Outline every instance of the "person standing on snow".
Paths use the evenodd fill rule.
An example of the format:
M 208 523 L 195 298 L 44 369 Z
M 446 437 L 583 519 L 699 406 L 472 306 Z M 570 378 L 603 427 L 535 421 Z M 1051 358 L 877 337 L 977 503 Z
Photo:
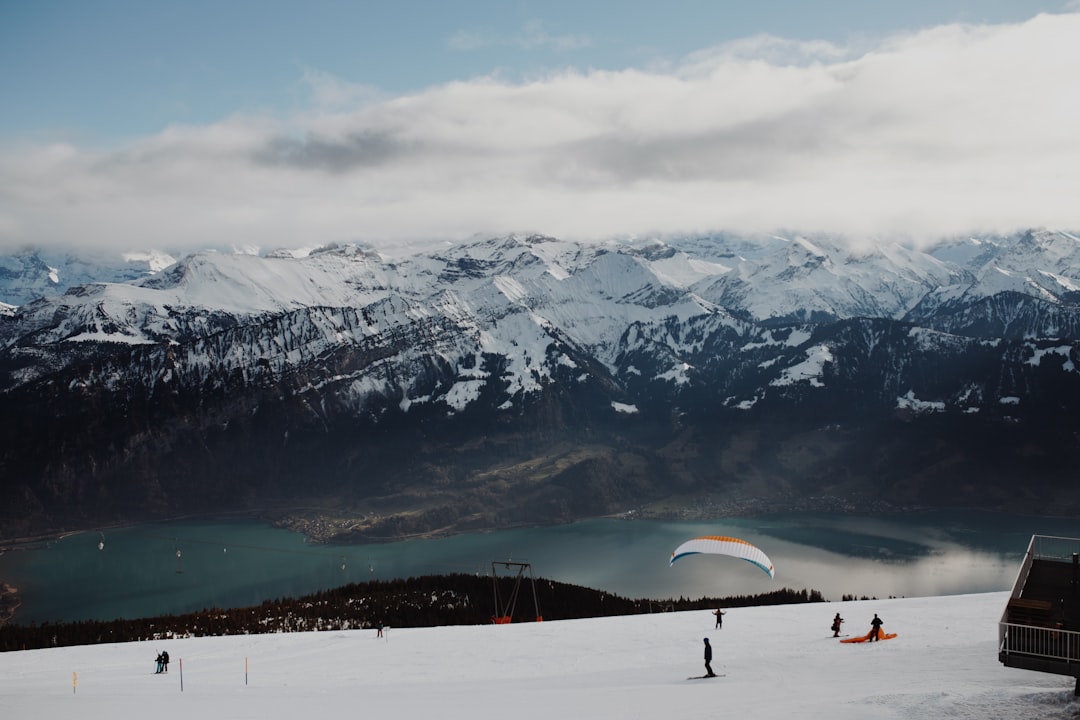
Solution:
M 878 641 L 880 634 L 880 629 L 883 623 L 876 613 L 871 623 L 872 628 L 870 634 L 870 641 Z
M 704 638 L 704 659 L 707 678 L 716 676 L 711 667 L 712 653 L 712 648 L 708 638 Z
M 713 613 L 716 618 L 715 627 L 717 629 L 721 628 L 723 623 L 722 616 L 727 613 L 718 608 Z
M 831 628 L 834 633 L 834 637 L 838 637 L 841 625 L 844 621 L 841 617 L 837 612 L 832 622 Z

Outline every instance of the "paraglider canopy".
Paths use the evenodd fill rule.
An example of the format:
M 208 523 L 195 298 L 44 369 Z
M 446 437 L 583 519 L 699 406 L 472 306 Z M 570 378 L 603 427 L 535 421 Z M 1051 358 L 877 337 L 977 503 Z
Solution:
M 672 554 L 669 566 L 674 564 L 679 559 L 688 555 L 699 554 L 715 554 L 729 556 L 745 560 L 758 567 L 772 578 L 774 577 L 774 568 L 772 563 L 765 553 L 755 546 L 748 542 L 737 538 L 724 536 L 701 536 L 683 543 Z

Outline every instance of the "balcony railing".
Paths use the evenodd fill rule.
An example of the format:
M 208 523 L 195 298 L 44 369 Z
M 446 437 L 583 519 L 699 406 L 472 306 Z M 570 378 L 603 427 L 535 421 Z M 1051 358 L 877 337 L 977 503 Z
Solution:
M 1004 622 L 999 625 L 999 651 L 1005 655 L 1018 654 L 1050 660 L 1059 660 L 1065 662 L 1080 662 L 1080 632 L 1070 631 L 1054 628 L 1037 627 Z

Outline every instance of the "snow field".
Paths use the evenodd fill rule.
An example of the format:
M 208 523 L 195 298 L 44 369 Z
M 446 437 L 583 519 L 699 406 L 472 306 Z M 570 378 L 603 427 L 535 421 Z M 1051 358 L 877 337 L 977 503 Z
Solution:
M 369 718 L 397 718 L 567 720 L 574 718 L 828 718 L 832 720 L 890 718 L 960 718 L 1032 720 L 1080 716 L 1071 678 L 1005 668 L 997 660 L 997 624 L 1008 593 L 728 609 L 720 631 L 710 611 L 702 611 L 506 625 L 389 629 L 381 640 L 373 630 L 197 638 L 0 653 L 0 718 L 66 717 L 99 720 L 194 718 L 266 718 L 337 714 Z M 898 638 L 874 644 L 842 644 L 831 637 L 830 622 L 837 611 L 845 618 L 844 634 L 864 634 L 875 611 Z M 703 673 L 703 637 L 714 645 L 713 668 L 726 677 L 692 682 L 686 678 Z M 168 675 L 153 675 L 155 655 L 166 648 L 173 658 Z

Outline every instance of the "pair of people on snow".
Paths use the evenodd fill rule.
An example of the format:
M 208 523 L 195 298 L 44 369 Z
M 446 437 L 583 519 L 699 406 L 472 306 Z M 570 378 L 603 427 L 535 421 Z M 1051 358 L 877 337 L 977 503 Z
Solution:
M 156 673 L 167 672 L 169 661 L 169 655 L 167 651 L 163 651 L 156 657 Z

